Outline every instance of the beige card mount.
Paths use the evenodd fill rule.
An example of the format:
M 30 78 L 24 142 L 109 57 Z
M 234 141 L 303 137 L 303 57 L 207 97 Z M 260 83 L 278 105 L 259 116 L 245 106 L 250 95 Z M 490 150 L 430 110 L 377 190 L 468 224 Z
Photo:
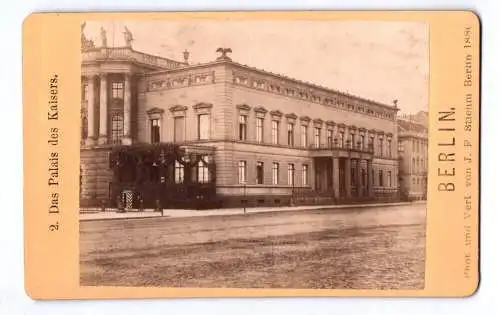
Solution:
M 313 296 L 469 296 L 478 286 L 478 256 L 480 23 L 475 13 L 462 11 L 344 12 L 39 13 L 30 15 L 23 24 L 24 156 L 25 210 L 25 278 L 27 294 L 35 299 L 94 299 L 117 298 Z

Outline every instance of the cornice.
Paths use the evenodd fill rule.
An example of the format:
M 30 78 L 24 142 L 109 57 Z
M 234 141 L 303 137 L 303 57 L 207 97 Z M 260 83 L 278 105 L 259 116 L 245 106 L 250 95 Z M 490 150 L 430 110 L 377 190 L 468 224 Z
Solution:
M 183 111 L 187 111 L 188 107 L 187 106 L 179 105 L 175 105 L 173 106 L 172 106 L 168 109 L 172 112 Z

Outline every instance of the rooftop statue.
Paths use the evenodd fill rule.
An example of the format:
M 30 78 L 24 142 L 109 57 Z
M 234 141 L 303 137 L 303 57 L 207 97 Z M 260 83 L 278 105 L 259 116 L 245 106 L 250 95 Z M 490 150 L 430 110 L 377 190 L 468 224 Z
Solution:
M 126 47 L 130 47 L 132 46 L 133 36 L 130 30 L 125 26 L 125 31 L 123 32 L 125 41 Z
M 101 35 L 101 47 L 107 47 L 107 33 L 106 31 L 102 26 L 100 31 Z
M 227 55 L 228 53 L 232 53 L 232 49 L 230 48 L 223 48 L 221 47 L 216 50 L 217 53 L 221 53 L 221 56 L 218 57 L 217 60 L 230 60 L 230 59 Z

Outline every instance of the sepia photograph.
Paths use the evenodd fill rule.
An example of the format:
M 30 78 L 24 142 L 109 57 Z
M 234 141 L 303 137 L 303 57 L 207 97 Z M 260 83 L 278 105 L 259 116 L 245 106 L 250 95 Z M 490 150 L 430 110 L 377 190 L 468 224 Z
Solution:
M 79 261 L 81 286 L 210 288 L 421 290 L 425 288 L 429 71 L 429 29 L 425 22 L 371 20 L 197 19 L 159 20 L 89 20 L 81 25 L 81 77 L 79 209 Z

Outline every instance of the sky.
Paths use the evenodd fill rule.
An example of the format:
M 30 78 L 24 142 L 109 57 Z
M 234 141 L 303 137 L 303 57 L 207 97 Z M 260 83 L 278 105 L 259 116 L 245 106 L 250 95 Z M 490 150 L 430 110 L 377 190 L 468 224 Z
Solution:
M 366 21 L 270 20 L 197 20 L 105 21 L 88 21 L 84 31 L 87 38 L 94 40 L 96 46 L 101 46 L 100 31 L 101 25 L 107 32 L 108 46 L 124 46 L 124 26 L 128 28 L 133 35 L 132 47 L 136 50 L 182 61 L 183 57 L 182 53 L 186 48 L 190 53 L 189 63 L 202 63 L 212 61 L 218 56 L 215 51 L 220 47 L 229 47 L 234 52 L 229 55 L 233 61 L 352 94 L 390 105 L 397 99 L 401 113 L 415 113 L 428 108 L 429 45 L 427 24 L 422 22 Z

